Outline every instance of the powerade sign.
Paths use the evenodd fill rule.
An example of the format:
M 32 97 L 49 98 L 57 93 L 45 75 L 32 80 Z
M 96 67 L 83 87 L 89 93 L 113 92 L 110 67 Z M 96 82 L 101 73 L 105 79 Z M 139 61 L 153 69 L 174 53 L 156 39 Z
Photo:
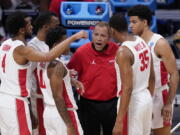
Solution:
M 66 24 L 70 26 L 93 26 L 97 24 L 97 23 L 101 21 L 99 20 L 66 20 Z

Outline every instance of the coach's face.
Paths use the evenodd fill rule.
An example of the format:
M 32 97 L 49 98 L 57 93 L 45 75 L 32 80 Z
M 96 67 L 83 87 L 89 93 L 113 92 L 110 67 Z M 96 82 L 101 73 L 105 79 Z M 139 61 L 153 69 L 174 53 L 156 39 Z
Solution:
M 94 46 L 95 50 L 100 51 L 102 51 L 107 44 L 109 40 L 109 32 L 107 27 L 105 26 L 96 26 L 94 30 L 92 35 L 92 39 Z
M 145 24 L 144 26 L 144 21 L 142 20 L 137 16 L 130 16 L 130 28 L 132 33 L 136 35 L 141 35 L 143 31 Z

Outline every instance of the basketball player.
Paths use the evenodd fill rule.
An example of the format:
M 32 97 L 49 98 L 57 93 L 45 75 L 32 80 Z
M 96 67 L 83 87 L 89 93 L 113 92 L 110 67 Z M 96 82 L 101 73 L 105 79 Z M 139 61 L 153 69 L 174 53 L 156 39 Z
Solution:
M 40 87 L 42 91 L 44 98 L 45 105 L 44 118 L 46 133 L 49 135 L 83 135 L 82 129 L 79 120 L 78 121 L 76 110 L 77 110 L 77 106 L 74 99 L 73 94 L 71 83 L 70 75 L 69 72 L 66 67 L 60 60 L 61 59 L 56 59 L 49 63 L 38 63 L 37 69 Z M 66 38 L 66 31 L 64 28 L 60 27 L 55 27 L 48 32 L 46 38 L 46 42 L 49 46 L 50 49 L 55 45 L 60 42 Z M 78 85 L 78 87 L 83 85 L 77 81 Z
M 138 5 L 129 9 L 128 14 L 130 18 L 130 26 L 132 33 L 133 33 L 142 37 L 145 41 L 151 48 L 152 57 L 153 57 L 155 76 L 155 92 L 153 100 L 153 116 L 152 129 L 154 130 L 154 134 L 157 135 L 170 135 L 171 124 L 173 112 L 173 101 L 175 96 L 179 78 L 175 58 L 169 44 L 168 43 L 161 35 L 154 33 L 150 30 L 151 21 L 152 19 L 152 15 L 151 10 L 146 6 L 142 5 Z
M 82 31 L 72 36 L 64 41 L 60 43 L 49 52 L 45 53 L 39 52 L 32 48 L 26 46 L 25 37 L 32 34 L 32 27 L 30 18 L 24 13 L 20 12 L 15 12 L 9 16 L 8 16 L 6 24 L 7 24 L 7 29 L 12 38 L 10 38 L 2 43 L 0 50 L 0 64 L 1 62 L 0 71 L 1 82 L 0 91 L 0 129 L 2 135 L 30 135 L 32 131 L 31 127 L 31 123 L 28 105 L 29 89 L 28 87 L 29 83 L 28 79 L 30 74 L 27 72 L 29 68 L 31 63 L 28 61 L 50 61 L 59 56 L 63 51 L 67 49 L 70 43 L 82 37 L 87 37 L 86 32 Z
M 45 44 L 45 40 L 46 34 L 49 29 L 59 25 L 59 18 L 54 13 L 47 11 L 45 12 L 40 13 L 40 14 L 35 20 L 34 25 L 35 33 L 38 35 L 28 42 L 28 45 L 39 51 L 44 52 L 49 52 L 49 48 L 48 45 Z M 44 105 L 41 91 L 36 77 L 37 77 L 37 68 L 36 70 L 37 63 L 35 62 L 33 62 L 32 67 L 32 71 L 33 73 L 31 78 L 32 78 L 32 89 L 31 93 L 32 97 L 32 103 L 34 100 L 34 105 L 32 110 L 34 110 L 33 112 L 38 119 L 38 129 L 39 135 L 46 135 L 43 122 L 43 117 Z
M 114 39 L 122 43 L 122 44 L 118 51 L 116 55 L 116 63 L 115 65 L 117 73 L 118 81 L 118 90 L 121 90 L 119 110 L 117 116 L 115 125 L 113 131 L 113 135 L 150 135 L 151 126 L 152 110 L 152 99 L 151 94 L 152 96 L 154 88 L 153 73 L 153 69 L 151 59 L 151 55 L 150 50 L 148 46 L 143 39 L 137 36 L 129 35 L 128 32 L 128 28 L 126 20 L 124 16 L 120 14 L 116 14 L 111 17 L 109 22 L 112 35 Z M 127 112 L 128 119 L 128 131 L 125 131 L 125 128 L 123 126 L 123 121 Z

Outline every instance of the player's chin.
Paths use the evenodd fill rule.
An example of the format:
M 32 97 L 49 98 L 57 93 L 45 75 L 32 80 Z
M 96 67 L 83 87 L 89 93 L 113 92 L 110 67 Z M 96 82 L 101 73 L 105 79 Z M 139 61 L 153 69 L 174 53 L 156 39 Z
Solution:
M 135 30 L 131 29 L 130 33 L 131 32 L 133 34 L 135 34 Z
M 132 32 L 133 35 L 139 35 L 135 32 Z
M 134 35 L 138 35 L 139 32 L 135 29 L 132 29 L 132 32 Z

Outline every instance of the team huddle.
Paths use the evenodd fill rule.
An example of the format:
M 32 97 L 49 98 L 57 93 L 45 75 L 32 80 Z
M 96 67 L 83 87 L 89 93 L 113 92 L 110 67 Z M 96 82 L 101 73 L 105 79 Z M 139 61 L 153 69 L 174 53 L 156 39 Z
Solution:
M 65 28 L 58 26 L 60 23 L 57 16 L 50 12 L 41 13 L 34 21 L 34 28 L 32 27 L 30 17 L 22 12 L 16 12 L 8 16 L 6 23 L 8 33 L 11 37 L 4 41 L 0 48 L 0 77 L 1 81 L 0 92 L 0 131 L 1 135 L 28 135 L 35 134 L 33 129 L 38 128 L 38 135 L 142 135 L 150 135 L 152 131 L 154 135 L 170 135 L 170 132 L 173 113 L 173 101 L 175 96 L 179 78 L 175 57 L 167 41 L 160 35 L 152 32 L 150 29 L 152 15 L 151 10 L 146 6 L 142 5 L 138 5 L 128 9 L 128 14 L 130 21 L 129 25 L 132 33 L 128 33 L 128 24 L 125 16 L 119 13 L 112 16 L 109 21 L 109 24 L 105 22 L 99 22 L 94 28 L 92 35 L 92 42 L 86 44 L 78 48 L 66 66 L 59 57 L 69 51 L 71 43 L 81 38 L 88 38 L 88 34 L 83 30 L 67 38 Z M 72 86 L 76 89 L 81 97 L 77 106 L 74 96 Z M 36 36 L 27 43 L 26 38 L 32 36 L 32 30 L 35 31 Z M 121 45 L 119 46 L 110 40 L 111 37 Z M 73 72 L 77 72 L 77 78 L 72 75 Z M 32 101 L 36 105 L 31 105 Z

